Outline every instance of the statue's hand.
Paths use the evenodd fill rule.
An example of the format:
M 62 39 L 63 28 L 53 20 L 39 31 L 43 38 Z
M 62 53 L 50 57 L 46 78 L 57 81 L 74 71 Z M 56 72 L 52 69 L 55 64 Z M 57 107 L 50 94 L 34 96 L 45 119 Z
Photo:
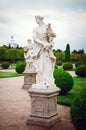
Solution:
M 49 43 L 44 47 L 50 49 L 52 48 L 54 43 Z
M 52 48 L 54 46 L 54 42 L 51 42 L 50 44 L 50 48 Z
M 50 57 L 52 62 L 56 62 L 56 58 L 57 57 L 54 56 Z

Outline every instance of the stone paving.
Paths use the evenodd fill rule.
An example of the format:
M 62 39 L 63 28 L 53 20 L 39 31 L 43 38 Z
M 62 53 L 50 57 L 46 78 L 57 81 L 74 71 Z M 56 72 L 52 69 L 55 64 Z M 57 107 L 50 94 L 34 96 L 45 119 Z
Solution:
M 24 78 L 22 75 L 21 77 L 9 78 L 1 78 L 0 81 L 0 130 L 75 130 L 75 129 L 70 119 L 70 115 L 69 110 L 70 112 L 70 107 L 63 106 L 59 105 L 57 105 L 58 113 L 60 114 L 61 118 L 61 122 L 58 124 L 50 128 L 36 126 L 26 125 L 26 122 L 29 116 L 30 112 L 30 98 L 28 92 L 26 90 L 22 89 L 22 86 L 24 82 Z

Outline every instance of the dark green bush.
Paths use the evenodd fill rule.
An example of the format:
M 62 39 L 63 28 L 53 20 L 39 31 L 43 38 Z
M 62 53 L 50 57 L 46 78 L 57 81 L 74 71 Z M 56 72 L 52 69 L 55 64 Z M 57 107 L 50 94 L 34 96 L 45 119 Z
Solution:
M 17 62 L 16 65 L 16 72 L 21 73 L 25 70 L 26 63 L 21 61 L 22 62 Z
M 67 62 L 63 64 L 63 69 L 65 70 L 69 70 L 73 69 L 73 66 L 71 62 Z
M 75 65 L 75 67 L 79 67 L 77 66 L 83 65 L 83 62 L 76 62 Z
M 77 129 L 78 130 L 86 130 L 86 88 L 84 88 L 82 92 L 81 90 L 81 94 L 77 97 L 76 98 L 72 104 L 70 112 L 72 121 Z
M 62 65 L 62 61 L 57 61 L 57 65 L 60 66 Z
M 59 68 L 58 67 L 56 63 L 55 65 L 55 69 Z
M 86 77 L 86 65 L 81 65 L 77 67 L 75 71 L 76 75 L 83 76 L 81 77 Z
M 54 72 L 55 83 L 57 87 L 59 87 L 61 89 L 60 93 L 61 95 L 65 94 L 73 88 L 74 81 L 73 80 L 72 76 L 67 72 L 63 70 L 59 69 L 55 69 Z
M 8 62 L 3 62 L 1 65 L 2 68 L 4 69 L 8 69 L 10 65 L 10 63 Z

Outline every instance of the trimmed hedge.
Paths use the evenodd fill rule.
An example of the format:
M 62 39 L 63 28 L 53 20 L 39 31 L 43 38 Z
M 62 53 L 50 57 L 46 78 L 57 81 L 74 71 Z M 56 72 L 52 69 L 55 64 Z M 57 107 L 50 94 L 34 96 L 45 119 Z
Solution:
M 26 63 L 21 61 L 22 62 L 17 62 L 16 64 L 16 68 L 15 68 L 17 73 L 23 73 L 25 69 Z
M 63 70 L 59 69 L 55 69 L 54 72 L 55 83 L 57 87 L 59 87 L 61 89 L 60 93 L 61 95 L 65 94 L 73 88 L 74 81 L 73 80 L 72 76 L 67 72 Z
M 86 77 L 86 65 L 81 65 L 77 67 L 75 71 L 76 75 L 78 75 L 82 77 Z
M 3 62 L 1 65 L 2 68 L 4 69 L 8 69 L 10 65 L 10 63 L 8 62 Z
M 71 117 L 73 123 L 77 129 L 78 130 L 86 130 L 86 88 L 84 88 L 83 91 L 81 91 L 80 95 L 77 97 L 76 98 L 72 104 L 70 111 Z
M 83 65 L 83 62 L 76 62 L 75 65 L 75 67 L 79 67 L 77 66 Z
M 73 66 L 71 62 L 67 62 L 63 64 L 63 69 L 65 70 L 69 70 L 73 69 Z
M 62 61 L 57 61 L 56 65 L 57 64 L 59 66 L 63 65 L 62 64 Z

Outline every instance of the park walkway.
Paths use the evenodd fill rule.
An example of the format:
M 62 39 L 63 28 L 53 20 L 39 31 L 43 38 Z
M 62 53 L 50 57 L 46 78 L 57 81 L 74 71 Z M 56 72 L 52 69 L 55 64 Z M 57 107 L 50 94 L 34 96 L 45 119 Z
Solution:
M 57 125 L 56 125 L 51 128 L 47 128 L 36 126 L 26 125 L 26 122 L 29 116 L 30 112 L 30 99 L 29 95 L 27 91 L 22 89 L 22 86 L 24 81 L 24 77 L 22 75 L 21 77 L 9 78 L 1 78 L 0 81 L 0 130 L 75 130 L 74 126 L 73 125 L 70 120 L 70 113 L 69 115 L 70 108 L 65 106 L 57 105 L 58 113 L 60 114 L 61 118 L 61 122 Z
M 15 69 L 2 69 L 4 70 L 0 70 L 0 72 L 15 72 Z M 72 75 L 72 77 L 75 77 L 76 76 L 75 71 L 66 71 Z

